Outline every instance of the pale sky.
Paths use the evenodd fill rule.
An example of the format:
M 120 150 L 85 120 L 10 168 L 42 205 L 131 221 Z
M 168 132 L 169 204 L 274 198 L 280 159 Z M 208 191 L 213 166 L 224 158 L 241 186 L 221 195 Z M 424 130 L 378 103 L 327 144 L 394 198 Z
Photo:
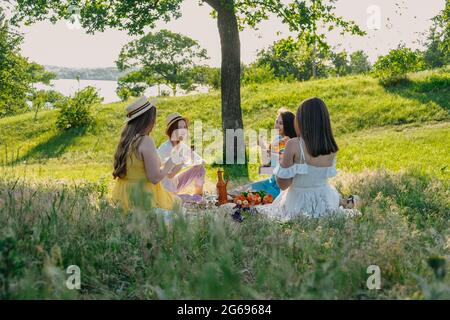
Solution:
M 361 37 L 347 35 L 343 37 L 336 33 L 328 34 L 328 39 L 330 43 L 350 52 L 362 49 L 368 54 L 372 61 L 380 54 L 385 54 L 389 49 L 395 48 L 401 41 L 410 47 L 417 48 L 416 40 L 423 37 L 419 33 L 426 31 L 431 24 L 430 19 L 444 8 L 445 0 L 338 0 L 336 4 L 337 13 L 347 19 L 355 20 L 363 30 L 368 32 L 367 36 Z M 54 25 L 48 22 L 40 22 L 30 26 L 20 28 L 25 37 L 21 54 L 40 64 L 70 67 L 106 67 L 115 66 L 115 61 L 123 45 L 132 39 L 125 31 L 110 30 L 92 35 L 88 35 L 82 30 L 70 28 L 65 21 L 61 21 Z M 216 21 L 210 15 L 211 10 L 208 5 L 198 6 L 198 0 L 186 0 L 182 7 L 182 18 L 166 23 L 159 23 L 155 31 L 163 28 L 186 35 L 198 41 L 208 52 L 211 59 L 206 63 L 213 66 L 220 66 L 220 44 Z M 258 30 L 247 29 L 240 33 L 241 45 L 241 60 L 247 64 L 254 61 L 258 50 L 266 47 L 279 39 L 289 35 L 287 28 L 275 17 L 260 24 Z M 368 26 L 376 22 L 379 11 L 380 30 L 369 30 Z M 276 31 L 282 31 L 279 36 Z

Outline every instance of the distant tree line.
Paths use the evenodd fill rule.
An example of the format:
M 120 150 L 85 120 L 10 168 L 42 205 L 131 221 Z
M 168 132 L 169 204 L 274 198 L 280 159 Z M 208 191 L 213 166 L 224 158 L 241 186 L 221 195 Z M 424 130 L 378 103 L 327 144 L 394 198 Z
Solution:
M 45 65 L 45 69 L 55 74 L 57 79 L 69 79 L 92 80 L 103 80 L 116 81 L 126 73 L 120 71 L 115 67 L 93 68 L 72 68 L 55 66 Z

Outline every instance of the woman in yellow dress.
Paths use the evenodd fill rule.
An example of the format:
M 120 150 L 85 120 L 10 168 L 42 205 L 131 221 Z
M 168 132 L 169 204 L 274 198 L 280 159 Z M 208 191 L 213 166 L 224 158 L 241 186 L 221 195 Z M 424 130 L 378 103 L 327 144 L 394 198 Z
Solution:
M 126 211 L 128 211 L 139 204 L 143 205 L 147 204 L 153 208 L 158 208 L 168 210 L 176 210 L 181 204 L 181 199 L 176 195 L 168 191 L 162 186 L 161 182 L 171 171 L 175 165 L 170 158 L 161 168 L 161 162 L 154 141 L 149 135 L 155 125 L 156 119 L 156 106 L 152 103 L 144 96 L 140 98 L 126 108 L 127 117 L 125 126 L 122 131 L 120 141 L 117 147 L 114 158 L 114 167 L 113 176 L 116 181 L 112 194 L 112 198 Z

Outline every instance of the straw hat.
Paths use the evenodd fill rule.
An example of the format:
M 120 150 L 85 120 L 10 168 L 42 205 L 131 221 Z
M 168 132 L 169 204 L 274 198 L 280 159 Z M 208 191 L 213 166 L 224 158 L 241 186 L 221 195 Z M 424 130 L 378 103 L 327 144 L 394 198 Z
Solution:
M 155 104 L 156 100 L 151 100 L 153 101 L 149 102 L 147 97 L 146 96 L 142 96 L 129 105 L 125 108 L 127 116 L 127 118 L 124 122 L 128 122 L 132 120 L 141 115 L 153 107 L 156 108 Z
M 169 114 L 166 119 L 166 129 L 167 129 L 175 122 L 179 120 L 183 120 L 186 121 L 188 120 L 179 113 L 175 112 Z

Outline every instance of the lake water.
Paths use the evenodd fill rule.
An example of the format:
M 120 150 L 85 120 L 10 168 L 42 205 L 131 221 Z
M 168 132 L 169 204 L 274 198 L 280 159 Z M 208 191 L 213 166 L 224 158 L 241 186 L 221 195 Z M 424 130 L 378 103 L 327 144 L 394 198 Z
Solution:
M 64 96 L 73 95 L 77 90 L 82 89 L 88 86 L 92 86 L 98 89 L 99 93 L 104 99 L 103 103 L 108 103 L 120 101 L 120 98 L 116 95 L 117 81 L 97 80 L 80 80 L 79 82 L 75 79 L 60 79 L 56 80 L 51 80 L 52 87 L 37 84 L 36 89 L 52 89 L 62 93 Z M 146 90 L 145 94 L 148 96 L 157 96 L 158 90 L 157 85 Z M 195 91 L 188 93 L 189 94 L 201 93 L 208 92 L 208 87 L 200 87 Z M 161 85 L 161 89 L 170 92 L 172 91 L 166 85 Z M 181 96 L 187 94 L 180 90 L 177 92 L 177 96 Z

